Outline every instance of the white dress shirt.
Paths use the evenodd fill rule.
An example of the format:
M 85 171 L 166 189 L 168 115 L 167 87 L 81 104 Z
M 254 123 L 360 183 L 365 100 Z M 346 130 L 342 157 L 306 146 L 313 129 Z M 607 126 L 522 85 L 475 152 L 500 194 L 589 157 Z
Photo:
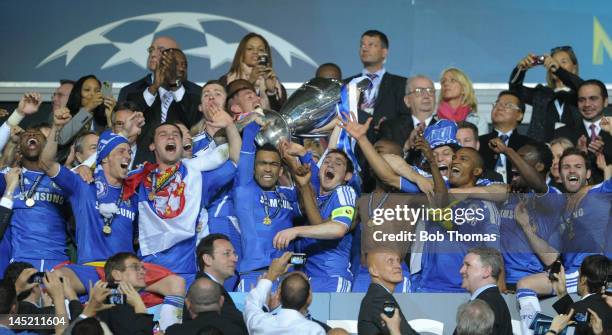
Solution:
M 297 310 L 281 308 L 275 315 L 263 311 L 262 308 L 267 299 L 273 283 L 267 279 L 260 279 L 256 287 L 251 290 L 245 301 L 244 316 L 248 332 L 252 335 L 266 334 L 275 335 L 288 334 L 295 335 L 293 334 L 307 335 L 312 334 L 321 335 L 325 335 L 324 329 L 319 325 L 313 321 L 309 320 Z

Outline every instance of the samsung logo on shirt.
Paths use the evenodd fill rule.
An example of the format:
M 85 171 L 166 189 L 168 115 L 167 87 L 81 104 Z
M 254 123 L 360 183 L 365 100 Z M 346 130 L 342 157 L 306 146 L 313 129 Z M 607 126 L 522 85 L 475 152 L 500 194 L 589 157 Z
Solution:
M 36 192 L 32 198 L 36 201 L 44 201 L 54 203 L 59 205 L 63 205 L 64 203 L 64 196 L 52 193 L 40 192 Z M 24 195 L 23 193 L 18 196 L 21 201 L 25 201 L 25 193 Z
M 275 208 L 279 207 L 279 201 L 280 203 L 281 207 L 285 209 L 292 210 L 293 208 L 290 202 L 285 199 L 280 199 L 274 198 L 272 199 L 268 199 L 268 205 L 273 208 Z M 260 203 L 265 206 L 266 202 L 263 196 L 261 197 L 260 198 Z

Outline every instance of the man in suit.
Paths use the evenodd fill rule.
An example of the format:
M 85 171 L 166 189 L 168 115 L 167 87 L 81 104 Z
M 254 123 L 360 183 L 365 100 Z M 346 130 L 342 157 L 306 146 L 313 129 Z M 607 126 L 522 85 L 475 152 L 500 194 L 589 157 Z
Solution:
M 580 301 L 574 302 L 567 292 L 564 268 L 555 276 L 559 279 L 553 282 L 554 289 L 561 298 L 553 304 L 553 308 L 560 314 L 568 314 L 572 308 L 574 313 L 573 319 L 577 321 L 576 328 L 576 334 L 591 334 L 589 327 L 589 323 L 583 321 L 593 318 L 593 311 L 602 321 L 603 329 L 609 331 L 612 327 L 612 307 L 609 306 L 601 294 L 605 289 L 606 284 L 612 274 L 612 261 L 604 255 L 592 255 L 586 257 L 581 264 L 578 281 L 577 292 L 581 299 Z
M 358 76 L 368 76 L 373 83 L 367 90 L 362 93 L 358 114 L 359 123 L 365 123 L 368 117 L 373 117 L 373 124 L 377 126 L 369 130 L 368 135 L 369 140 L 374 142 L 377 137 L 375 131 L 380 124 L 381 120 L 388 120 L 398 118 L 402 115 L 409 118 L 409 113 L 403 99 L 405 94 L 406 78 L 388 73 L 384 67 L 388 54 L 389 40 L 385 34 L 376 30 L 368 30 L 362 34 L 360 44 L 360 58 L 364 68 L 361 74 L 348 78 L 347 82 Z
M 201 117 L 198 108 L 200 101 L 201 89 L 198 85 L 197 91 L 186 89 L 187 77 L 187 59 L 180 49 L 166 49 L 162 54 L 162 58 L 157 68 L 154 82 L 143 91 L 128 93 L 127 100 L 136 102 L 143 111 L 145 122 L 137 143 L 138 149 L 134 164 L 138 164 L 144 161 L 154 161 L 154 155 L 148 148 L 152 140 L 154 130 L 160 123 L 173 122 L 181 123 L 190 128 L 198 122 Z
M 509 309 L 496 284 L 503 267 L 503 262 L 502 257 L 498 250 L 487 247 L 479 247 L 470 249 L 464 259 L 464 263 L 460 270 L 462 278 L 462 287 L 469 291 L 471 295 L 470 300 L 480 299 L 486 302 L 493 311 L 495 318 L 493 329 L 493 334 L 500 335 L 513 335 Z
M 238 310 L 229 294 L 223 285 L 228 278 L 234 275 L 238 259 L 237 255 L 228 237 L 222 234 L 210 234 L 202 239 L 197 246 L 196 251 L 198 266 L 200 272 L 195 276 L 198 278 L 207 278 L 213 281 L 219 285 L 224 299 L 224 303 L 221 309 L 221 314 L 245 332 L 246 328 L 244 322 L 242 313 Z
M 379 131 L 379 135 L 392 140 L 404 148 L 404 153 L 409 149 L 409 138 L 414 138 L 416 133 L 415 129 L 420 128 L 422 132 L 424 128 L 437 122 L 434 116 L 436 102 L 435 97 L 435 89 L 433 81 L 423 74 L 408 78 L 405 90 L 403 101 L 409 110 L 409 114 L 400 114 L 397 118 L 386 120 L 382 123 Z
M 607 164 L 612 163 L 612 135 L 602 130 L 600 124 L 604 114 L 604 110 L 608 105 L 608 93 L 604 84 L 600 80 L 591 79 L 583 82 L 578 88 L 578 108 L 582 117 L 582 122 L 575 127 L 565 126 L 556 130 L 554 137 L 566 137 L 579 147 L 586 147 L 591 166 L 597 166 L 596 163 L 597 154 L 601 152 L 605 157 Z M 594 183 L 600 183 L 603 179 L 603 173 L 598 169 L 592 169 L 593 174 L 592 177 Z
M 492 121 L 494 130 L 488 134 L 479 136 L 479 151 L 484 162 L 485 169 L 493 170 L 502 175 L 504 182 L 508 182 L 510 180 L 512 168 L 511 162 L 503 155 L 498 155 L 490 148 L 488 144 L 490 140 L 496 137 L 500 137 L 508 147 L 517 150 L 526 144 L 536 144 L 536 141 L 526 136 L 519 134 L 517 128 L 523 118 L 525 110 L 525 105 L 520 99 L 516 93 L 511 91 L 503 91 L 499 93 L 491 114 Z
M 144 77 L 123 87 L 120 91 L 118 99 L 118 102 L 120 102 L 128 100 L 128 95 L 132 93 L 138 93 L 143 94 L 144 90 L 153 84 L 155 79 L 154 73 L 155 74 L 162 57 L 162 51 L 169 49 L 180 49 L 179 45 L 173 38 L 165 36 L 159 36 L 152 41 L 151 45 L 148 49 L 147 69 L 151 72 Z M 186 81 L 182 84 L 185 86 L 186 90 L 192 93 L 199 93 L 200 89 L 198 85 L 190 81 Z M 157 84 L 161 85 L 161 81 Z
M 399 311 L 401 320 L 400 326 L 401 334 L 418 334 L 409 325 L 392 293 L 396 285 L 402 282 L 403 275 L 400 256 L 393 250 L 382 248 L 378 248 L 371 251 L 367 254 L 367 261 L 372 283 L 370 285 L 366 294 L 361 303 L 358 320 L 358 333 L 362 335 L 379 334 L 389 334 L 389 330 L 385 324 L 383 324 L 381 316 L 385 303 L 393 303 Z
M 224 304 L 224 296 L 222 293 L 222 287 L 213 281 L 207 278 L 198 278 L 189 289 L 185 301 L 192 319 L 181 324 L 176 324 L 168 328 L 166 332 L 167 335 L 178 334 L 198 334 L 200 330 L 211 326 L 218 329 L 224 334 L 247 334 L 241 328 L 226 318 L 221 311 Z

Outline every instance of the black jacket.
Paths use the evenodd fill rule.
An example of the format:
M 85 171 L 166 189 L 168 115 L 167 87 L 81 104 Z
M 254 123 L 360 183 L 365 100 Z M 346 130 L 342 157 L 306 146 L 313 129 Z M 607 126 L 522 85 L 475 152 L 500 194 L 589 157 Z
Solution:
M 567 314 L 571 308 L 574 310 L 574 319 L 577 316 L 583 315 L 588 312 L 588 308 L 593 309 L 602 320 L 604 332 L 612 330 L 612 309 L 599 294 L 593 294 L 582 300 L 574 302 L 570 296 L 566 295 L 553 304 L 553 308 L 560 314 Z M 587 323 L 578 322 L 576 326 L 576 334 L 592 334 L 592 331 Z M 592 318 L 589 314 L 588 319 Z
M 561 122 L 568 126 L 572 127 L 576 126 L 580 118 L 580 114 L 577 108 L 577 88 L 583 80 L 579 77 L 561 68 L 556 71 L 558 78 L 572 91 L 568 92 L 562 91 L 556 92 L 551 88 L 540 84 L 533 88 L 524 86 L 523 82 L 526 72 L 522 71 L 519 75 L 516 81 L 512 82 L 518 70 L 516 67 L 511 74 L 509 85 L 510 90 L 517 92 L 521 100 L 525 103 L 532 106 L 532 115 L 527 134 L 530 137 L 541 142 L 548 142 L 553 138 L 556 122 Z M 563 112 L 560 119 L 554 102 L 558 99 L 563 106 Z
M 181 324 L 176 324 L 168 327 L 165 333 L 167 335 L 191 335 L 189 334 L 197 335 L 199 331 L 207 327 L 214 327 L 221 331 L 224 334 L 248 334 L 221 314 L 212 311 L 210 312 L 205 312 L 199 313 L 196 319 L 185 321 Z
M 498 133 L 495 130 L 479 137 L 480 146 L 479 151 L 484 163 L 485 170 L 491 170 L 495 171 L 495 168 L 499 155 L 490 149 L 488 142 L 492 139 L 498 137 Z M 518 129 L 514 129 L 508 141 L 508 147 L 517 150 L 527 144 L 537 144 L 537 142 L 531 138 L 518 133 Z M 506 161 L 506 176 L 510 179 L 512 175 L 512 164 L 508 158 Z
M 383 304 L 388 301 L 395 303 L 395 305 L 399 310 L 401 318 L 400 330 L 403 335 L 408 334 L 406 335 L 418 334 L 415 330 L 410 327 L 397 302 L 393 296 L 382 286 L 375 283 L 371 283 L 366 294 L 361 303 L 358 320 L 358 333 L 362 335 L 389 334 L 387 327 L 382 327 L 380 314 L 383 312 Z
M 358 109 L 358 117 L 359 123 L 365 123 L 369 117 L 373 117 L 372 125 L 368 132 L 368 139 L 373 142 L 380 137 L 386 137 L 385 134 L 376 134 L 373 126 L 377 125 L 381 118 L 384 117 L 388 120 L 404 118 L 410 118 L 410 114 L 405 104 L 403 99 L 405 95 L 406 78 L 385 72 L 381 80 L 374 106 L 374 111 L 372 116 Z M 361 74 L 350 77 L 344 81 L 347 82 L 361 75 Z
M 493 330 L 493 334 L 500 335 L 513 335 L 510 312 L 504 299 L 500 293 L 498 287 L 490 287 L 479 294 L 476 298 L 485 301 L 490 306 L 493 311 L 495 319 Z
M 128 100 L 128 97 L 130 94 L 139 93 L 142 95 L 145 89 L 152 84 L 152 76 L 153 75 L 149 74 L 144 77 L 121 88 L 119 93 L 118 102 L 122 102 Z M 195 94 L 201 95 L 201 87 L 195 83 L 186 80 L 183 84 L 187 92 Z
M 132 334 L 136 335 L 141 334 L 152 334 L 152 330 L 154 325 L 153 320 L 153 315 L 136 313 L 131 305 L 117 305 L 109 309 L 101 311 L 96 316 L 100 321 L 104 321 L 109 327 L 113 334 Z

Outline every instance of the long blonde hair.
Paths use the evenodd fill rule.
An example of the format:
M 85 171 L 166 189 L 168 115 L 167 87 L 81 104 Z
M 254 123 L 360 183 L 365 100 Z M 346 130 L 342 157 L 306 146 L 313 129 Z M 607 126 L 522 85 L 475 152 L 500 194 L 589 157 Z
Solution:
M 446 73 L 450 73 L 459 83 L 463 89 L 463 98 L 461 103 L 471 108 L 472 112 L 477 113 L 477 102 L 475 93 L 472 82 L 468 76 L 458 68 L 448 68 L 441 73 L 440 80 L 441 83 L 443 78 Z M 443 92 L 439 96 L 438 105 L 443 101 Z

